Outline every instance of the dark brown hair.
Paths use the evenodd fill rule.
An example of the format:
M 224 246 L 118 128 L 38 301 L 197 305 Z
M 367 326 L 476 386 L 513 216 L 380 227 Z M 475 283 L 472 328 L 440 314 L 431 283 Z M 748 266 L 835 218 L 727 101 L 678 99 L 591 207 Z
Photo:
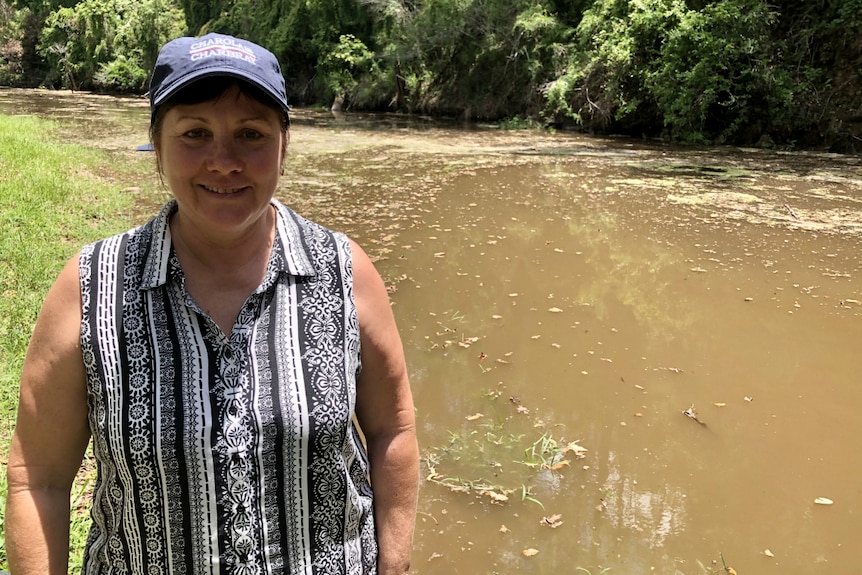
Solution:
M 240 93 L 274 110 L 279 114 L 281 131 L 285 138 L 281 154 L 283 163 L 286 152 L 289 118 L 280 105 L 272 100 L 264 91 L 240 79 L 229 76 L 222 75 L 203 78 L 184 87 L 171 96 L 157 108 L 153 114 L 150 129 L 150 140 L 157 151 L 163 120 L 169 110 L 178 105 L 191 105 L 218 100 L 230 89 L 235 86 L 239 88 Z

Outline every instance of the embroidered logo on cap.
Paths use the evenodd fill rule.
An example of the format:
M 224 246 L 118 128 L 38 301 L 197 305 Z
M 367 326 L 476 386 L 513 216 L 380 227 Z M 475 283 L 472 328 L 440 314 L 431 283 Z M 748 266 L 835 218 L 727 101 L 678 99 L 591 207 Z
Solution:
M 192 62 L 201 61 L 214 56 L 220 56 L 238 59 L 252 64 L 256 64 L 256 57 L 252 49 L 246 45 L 232 38 L 220 38 L 216 37 L 191 44 L 189 51 L 190 58 Z

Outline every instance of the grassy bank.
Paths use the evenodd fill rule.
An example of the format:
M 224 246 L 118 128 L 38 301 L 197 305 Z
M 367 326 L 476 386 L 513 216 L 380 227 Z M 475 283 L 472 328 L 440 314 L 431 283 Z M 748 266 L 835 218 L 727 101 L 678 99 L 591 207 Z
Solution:
M 133 224 L 133 195 L 121 192 L 138 178 L 146 158 L 131 162 L 120 162 L 108 152 L 61 142 L 57 124 L 31 117 L 0 116 L 0 285 L 3 293 L 0 299 L 0 569 L 6 569 L 5 542 L 3 526 L 6 489 L 6 466 L 9 441 L 14 424 L 20 370 L 32 328 L 46 293 L 65 262 L 85 243 L 126 229 Z

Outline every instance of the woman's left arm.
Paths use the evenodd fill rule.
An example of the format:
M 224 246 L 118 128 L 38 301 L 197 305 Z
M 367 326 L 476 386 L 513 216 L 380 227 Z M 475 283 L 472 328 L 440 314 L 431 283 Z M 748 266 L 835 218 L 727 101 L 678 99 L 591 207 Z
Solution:
M 375 523 L 379 547 L 378 570 L 379 575 L 404 575 L 409 569 L 416 512 L 419 474 L 419 460 L 413 403 L 402 346 L 384 283 L 365 252 L 355 243 L 351 241 L 354 275 L 354 291 L 361 337 L 362 368 L 357 385 L 357 418 L 367 443 L 374 500 Z

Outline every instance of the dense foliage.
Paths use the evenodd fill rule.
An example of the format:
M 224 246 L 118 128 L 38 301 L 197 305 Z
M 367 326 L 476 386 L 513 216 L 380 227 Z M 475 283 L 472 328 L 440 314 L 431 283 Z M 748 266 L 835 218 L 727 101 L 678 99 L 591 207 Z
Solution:
M 220 31 L 254 40 L 273 50 L 283 62 L 291 99 L 296 104 L 342 104 L 352 108 L 429 113 L 471 119 L 523 118 L 548 124 L 704 143 L 729 142 L 789 145 L 854 144 L 862 131 L 862 0 L 811 0 L 804 2 L 751 0 L 271 0 L 14 0 L 0 0 L 0 83 L 125 91 L 143 91 L 158 46 L 172 36 Z

